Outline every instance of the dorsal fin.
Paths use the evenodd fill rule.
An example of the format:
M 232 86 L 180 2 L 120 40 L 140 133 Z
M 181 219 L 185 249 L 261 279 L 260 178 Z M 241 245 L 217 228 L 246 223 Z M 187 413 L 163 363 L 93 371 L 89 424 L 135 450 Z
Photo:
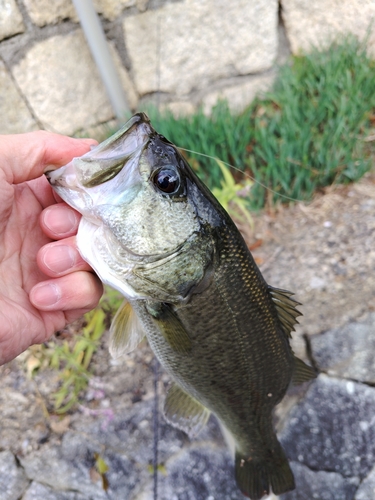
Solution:
M 303 315 L 296 307 L 301 304 L 295 300 L 290 297 L 294 294 L 286 290 L 275 288 L 269 286 L 269 291 L 274 304 L 276 308 L 279 319 L 287 336 L 291 338 L 291 332 L 295 330 L 293 325 L 298 324 L 297 317 Z
M 126 353 L 128 353 L 135 349 L 144 337 L 144 333 L 137 316 L 134 311 L 129 302 L 124 301 L 118 310 L 112 322 L 110 329 L 110 340 L 109 351 L 113 358 L 117 358 Z

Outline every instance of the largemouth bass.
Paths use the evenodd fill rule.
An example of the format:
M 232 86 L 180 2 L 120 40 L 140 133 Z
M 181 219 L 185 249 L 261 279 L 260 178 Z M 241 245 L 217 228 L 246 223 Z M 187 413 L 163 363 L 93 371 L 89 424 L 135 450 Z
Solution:
M 265 282 L 236 226 L 209 190 L 198 178 L 174 145 L 154 130 L 145 114 L 140 113 L 133 116 L 121 130 L 90 152 L 48 175 L 51 185 L 64 200 L 82 214 L 77 239 L 79 251 L 103 281 L 121 292 L 126 300 L 115 316 L 110 331 L 110 349 L 114 357 L 133 350 L 145 335 L 159 361 L 175 382 L 166 396 L 165 414 L 168 421 L 190 433 L 198 432 L 213 412 L 235 442 L 235 477 L 240 490 L 252 499 L 257 500 L 270 491 L 280 494 L 294 488 L 294 478 L 288 462 L 273 429 L 272 410 L 282 399 L 291 381 L 302 382 L 315 376 L 313 370 L 294 356 L 288 340 L 299 313 L 290 292 L 273 288 Z

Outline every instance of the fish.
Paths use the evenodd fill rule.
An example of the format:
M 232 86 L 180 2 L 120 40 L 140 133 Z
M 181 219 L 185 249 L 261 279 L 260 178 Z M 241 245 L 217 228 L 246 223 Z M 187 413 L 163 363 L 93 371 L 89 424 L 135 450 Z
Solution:
M 68 164 L 47 174 L 51 187 L 71 206 L 82 214 L 77 236 L 78 249 L 103 282 L 122 292 L 125 300 L 117 312 L 110 328 L 110 352 L 115 358 L 131 351 L 146 337 L 152 350 L 173 381 L 165 399 L 164 413 L 168 422 L 190 434 L 197 434 L 213 413 L 235 444 L 234 468 L 237 485 L 245 496 L 257 500 L 270 492 L 280 494 L 295 488 L 293 473 L 273 427 L 273 410 L 284 396 L 290 384 L 298 384 L 316 377 L 315 371 L 294 355 L 290 345 L 290 337 L 300 313 L 291 292 L 269 286 L 264 279 L 236 225 L 203 182 L 198 177 L 174 144 L 155 131 L 145 113 L 137 113 L 114 135 L 81 157 L 75 158 Z

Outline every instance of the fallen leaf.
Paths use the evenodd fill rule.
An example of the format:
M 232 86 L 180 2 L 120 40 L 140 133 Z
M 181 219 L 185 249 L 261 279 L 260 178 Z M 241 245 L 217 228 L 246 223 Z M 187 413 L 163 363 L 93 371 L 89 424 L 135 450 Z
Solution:
M 38 369 L 40 367 L 41 363 L 40 359 L 39 359 L 33 355 L 30 355 L 27 359 L 26 364 L 27 374 L 29 378 L 31 378 L 34 370 Z
M 57 434 L 61 434 L 65 433 L 68 429 L 70 424 L 70 420 L 71 420 L 69 415 L 68 415 L 63 418 L 57 420 L 51 419 L 50 426 L 52 431 Z
M 259 247 L 263 244 L 263 240 L 262 239 L 258 239 L 247 247 L 250 249 L 248 250 L 252 251 Z

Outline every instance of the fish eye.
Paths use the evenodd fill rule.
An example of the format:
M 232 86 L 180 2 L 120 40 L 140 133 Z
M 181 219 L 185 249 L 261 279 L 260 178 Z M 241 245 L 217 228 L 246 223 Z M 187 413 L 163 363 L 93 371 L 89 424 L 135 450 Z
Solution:
M 156 187 L 162 192 L 168 194 L 175 194 L 179 190 L 180 184 L 180 178 L 177 172 L 170 168 L 163 168 L 156 172 L 153 178 L 153 181 Z

